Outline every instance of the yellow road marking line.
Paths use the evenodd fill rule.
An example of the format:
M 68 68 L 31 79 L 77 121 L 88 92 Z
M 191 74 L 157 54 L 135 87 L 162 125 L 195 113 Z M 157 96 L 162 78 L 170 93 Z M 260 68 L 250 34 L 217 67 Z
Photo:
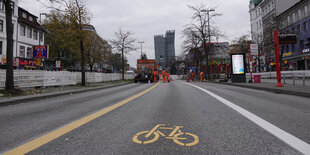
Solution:
M 83 118 L 69 124 L 44 135 L 24 144 L 5 153 L 2 155 L 16 155 L 25 154 L 59 137 L 83 125 L 107 113 L 113 110 L 118 108 L 123 105 L 147 93 L 159 85 L 160 82 L 159 82 L 153 86 L 152 87 L 126 99 L 122 101 L 111 106 L 101 110 L 93 114 L 87 116 Z

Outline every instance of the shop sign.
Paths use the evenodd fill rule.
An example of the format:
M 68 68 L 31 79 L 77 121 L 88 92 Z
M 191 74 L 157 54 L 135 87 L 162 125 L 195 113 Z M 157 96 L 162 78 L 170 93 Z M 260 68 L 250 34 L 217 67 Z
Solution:
M 282 44 L 296 44 L 297 42 L 297 38 L 296 34 L 280 34 L 279 37 L 279 43 Z
M 294 54 L 291 52 L 287 52 L 289 53 L 285 53 L 284 52 L 283 57 L 292 56 Z
M 19 66 L 28 67 L 34 67 L 38 66 L 38 62 L 36 60 L 30 59 L 20 58 L 19 61 Z
M 302 53 L 306 53 L 310 52 L 310 49 L 309 48 L 307 49 L 302 50 Z

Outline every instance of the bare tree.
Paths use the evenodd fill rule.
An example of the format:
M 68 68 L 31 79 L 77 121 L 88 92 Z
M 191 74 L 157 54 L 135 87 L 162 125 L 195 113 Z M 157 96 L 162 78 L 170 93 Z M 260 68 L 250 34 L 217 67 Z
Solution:
M 199 37 L 199 32 L 192 29 L 188 27 L 184 27 L 186 28 L 181 32 L 183 33 L 182 37 L 186 39 L 183 42 L 183 53 L 186 54 L 186 53 L 191 51 L 194 50 L 194 61 L 196 66 L 199 66 L 199 70 L 200 72 L 202 68 L 201 64 L 201 60 L 202 52 L 200 49 L 201 45 L 202 47 L 202 42 L 200 38 Z
M 120 28 L 118 32 L 115 32 L 114 37 L 115 35 L 116 39 L 110 41 L 114 49 L 121 53 L 122 59 L 122 78 L 124 81 L 124 74 L 125 66 L 124 55 L 131 51 L 134 51 L 138 49 L 134 46 L 134 44 L 136 41 L 136 39 L 134 38 L 132 38 L 133 33 L 130 31 L 124 31 Z
M 201 5 L 195 7 L 193 6 L 188 5 L 188 6 L 193 12 L 192 18 L 191 16 L 192 22 L 189 24 L 185 25 L 185 32 L 189 30 L 191 30 L 188 32 L 195 32 L 193 33 L 192 33 L 194 37 L 197 37 L 200 41 L 203 52 L 205 56 L 206 61 L 206 65 L 208 66 L 208 61 L 210 53 L 210 50 L 207 50 L 207 46 L 206 43 L 207 41 L 211 42 L 211 36 L 217 35 L 219 35 L 214 32 L 219 32 L 215 26 L 210 26 L 211 19 L 212 19 L 217 16 L 221 16 L 221 14 L 215 13 L 210 15 L 210 11 L 214 11 L 214 9 L 206 8 L 207 7 L 203 4 L 199 4 Z M 207 66 L 206 69 L 206 73 L 208 73 L 208 68 Z M 214 24 L 215 23 L 211 24 L 214 25 Z

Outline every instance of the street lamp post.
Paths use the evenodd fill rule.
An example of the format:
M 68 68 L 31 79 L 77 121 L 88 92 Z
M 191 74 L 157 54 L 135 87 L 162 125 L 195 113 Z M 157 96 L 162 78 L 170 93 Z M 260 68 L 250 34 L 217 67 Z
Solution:
M 140 43 L 141 47 L 141 60 L 142 58 L 142 44 L 146 42 L 142 41 L 137 43 Z
M 39 16 L 40 27 L 39 30 L 39 34 L 38 33 L 39 39 L 38 38 L 39 42 L 39 46 L 38 49 L 39 51 L 37 52 L 41 53 L 38 55 L 41 55 L 42 50 L 41 49 L 41 36 L 43 40 L 43 34 L 41 31 L 42 31 L 42 24 L 41 17 L 42 15 L 46 16 L 48 14 L 46 13 L 40 13 Z M 41 60 L 41 67 L 43 65 L 42 58 Z M 40 35 L 41 33 L 42 33 L 42 35 Z
M 208 10 L 203 9 L 202 11 L 201 9 L 201 12 L 205 12 L 207 13 L 208 27 L 208 44 L 209 42 L 208 47 L 208 52 L 210 52 L 211 37 L 210 26 L 210 12 L 215 11 L 214 9 L 206 9 Z M 208 68 L 208 61 L 209 57 L 207 53 L 206 54 L 206 60 L 207 58 L 206 63 L 206 68 Z M 206 46 L 204 41 L 204 47 Z M 205 39 L 205 36 L 202 37 Z

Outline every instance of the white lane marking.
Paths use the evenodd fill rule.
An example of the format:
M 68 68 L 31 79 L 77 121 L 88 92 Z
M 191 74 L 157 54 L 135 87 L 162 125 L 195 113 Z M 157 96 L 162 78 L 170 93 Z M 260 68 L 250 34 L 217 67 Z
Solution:
M 233 109 L 256 124 L 275 136 L 286 143 L 302 153 L 306 155 L 310 155 L 310 145 L 307 143 L 292 135 L 272 124 L 266 121 L 252 113 L 246 110 L 227 100 L 207 90 L 195 85 L 189 83 L 181 82 L 183 83 L 199 89 L 204 92 L 215 98 L 229 107 Z

